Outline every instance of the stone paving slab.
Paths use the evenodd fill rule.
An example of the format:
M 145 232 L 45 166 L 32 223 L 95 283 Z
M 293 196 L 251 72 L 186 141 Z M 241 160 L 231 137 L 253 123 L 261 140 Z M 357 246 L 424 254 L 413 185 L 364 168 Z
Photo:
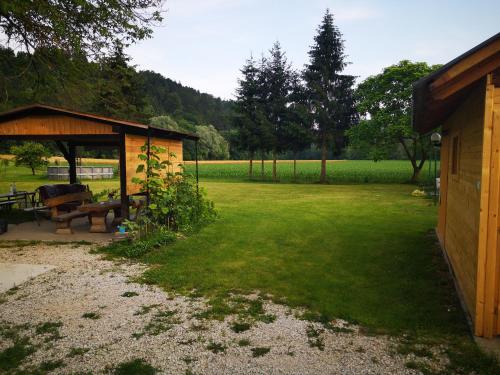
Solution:
M 0 263 L 0 293 L 8 290 L 29 280 L 56 267 L 49 265 L 26 264 Z

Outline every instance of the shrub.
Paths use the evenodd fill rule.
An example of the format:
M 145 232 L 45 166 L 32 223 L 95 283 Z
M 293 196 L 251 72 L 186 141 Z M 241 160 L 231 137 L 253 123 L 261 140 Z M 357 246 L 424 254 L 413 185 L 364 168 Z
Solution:
M 146 236 L 141 237 L 137 239 L 133 238 L 123 241 L 116 242 L 111 244 L 105 248 L 106 251 L 115 256 L 131 258 L 138 258 L 151 251 L 160 248 L 161 246 L 169 244 L 175 241 L 177 235 L 173 232 L 163 228 L 159 228 L 156 232 L 150 233 Z
M 152 145 L 149 149 L 149 158 L 147 153 L 147 144 L 141 147 L 142 153 L 138 156 L 144 163 L 139 165 L 136 171 L 139 176 L 146 172 L 144 177 L 134 177 L 133 182 L 141 186 L 141 191 L 149 194 L 149 201 L 137 221 L 139 226 L 139 236 L 143 232 L 148 233 L 163 228 L 173 231 L 188 231 L 203 222 L 213 219 L 216 215 L 213 203 L 205 198 L 205 192 L 199 188 L 191 176 L 185 173 L 183 167 L 179 165 L 180 171 L 175 172 L 172 159 L 176 157 L 174 153 L 167 153 L 168 159 L 161 161 L 159 155 L 167 152 L 165 148 Z M 129 222 L 125 223 L 130 226 Z

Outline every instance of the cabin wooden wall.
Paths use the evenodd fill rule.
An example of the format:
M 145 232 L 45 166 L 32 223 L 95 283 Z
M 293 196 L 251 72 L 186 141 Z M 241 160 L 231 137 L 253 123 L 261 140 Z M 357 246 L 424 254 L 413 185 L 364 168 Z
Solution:
M 495 199 L 490 199 L 490 206 L 492 209 L 490 212 L 490 217 L 495 216 L 493 224 L 490 221 L 490 227 L 494 226 L 493 231 L 495 232 L 490 234 L 490 236 L 494 236 L 493 240 L 496 242 L 490 246 L 496 255 L 495 274 L 495 290 L 491 291 L 495 294 L 495 299 L 493 309 L 495 324 L 493 333 L 496 335 L 500 335 L 500 315 L 498 312 L 500 308 L 500 277 L 499 273 L 500 269 L 500 242 L 498 236 L 500 228 L 500 209 L 499 205 L 500 201 L 500 191 L 497 190 Z M 496 169 L 495 181 L 499 190 L 500 183 L 500 135 L 497 133 L 500 133 L 500 71 L 498 71 L 492 75 L 492 84 L 494 88 L 493 99 L 493 105 L 492 126 L 495 135 L 493 142 L 492 158 L 496 163 L 497 168 Z
M 137 176 L 144 177 L 144 174 L 138 175 L 136 171 L 139 164 L 145 163 L 137 158 L 141 152 L 141 148 L 147 141 L 147 137 L 138 135 L 125 134 L 126 163 L 127 185 L 127 195 L 135 194 L 140 192 L 140 186 L 132 182 L 132 178 Z M 182 140 L 176 140 L 157 138 L 151 138 L 151 145 L 161 146 L 167 149 L 166 153 L 160 155 L 160 160 L 167 160 L 169 157 L 168 153 L 172 152 L 175 153 L 175 158 L 171 158 L 173 165 L 173 171 L 179 171 L 179 164 L 182 163 Z
M 485 84 L 476 87 L 447 120 L 443 126 L 444 137 L 443 142 L 441 179 L 444 183 L 441 187 L 442 191 L 438 235 L 448 257 L 464 302 L 473 320 L 475 316 L 476 296 L 477 259 L 479 228 L 479 214 L 481 191 L 483 128 Z M 458 166 L 456 175 L 452 173 L 452 146 L 454 137 L 458 137 Z
M 112 130 L 112 126 L 105 124 L 88 120 L 61 115 L 54 115 L 32 115 L 10 120 L 5 122 L 0 125 L 0 135 L 11 135 L 15 136 L 26 135 L 88 135 L 115 134 Z
M 484 128 L 482 166 L 483 171 L 482 178 L 479 243 L 478 242 L 478 257 L 476 311 L 475 334 L 479 336 L 492 337 L 500 333 L 500 323 L 498 315 L 499 300 L 500 260 L 498 234 L 500 221 L 499 217 L 500 189 L 500 115 L 498 103 L 500 80 L 495 79 L 496 74 L 487 74 L 484 113 Z

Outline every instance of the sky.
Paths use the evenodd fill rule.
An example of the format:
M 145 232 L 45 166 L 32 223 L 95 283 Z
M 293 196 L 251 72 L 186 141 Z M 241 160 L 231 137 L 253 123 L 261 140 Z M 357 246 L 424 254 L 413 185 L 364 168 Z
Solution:
M 345 41 L 345 50 L 350 63 L 345 72 L 358 77 L 358 82 L 371 75 L 380 73 L 384 67 L 394 64 L 401 60 L 424 61 L 430 64 L 445 63 L 500 31 L 498 16 L 500 12 L 500 0 L 402 0 L 398 1 L 386 0 L 356 1 L 320 0 L 166 0 L 163 26 L 155 27 L 152 38 L 131 46 L 127 52 L 139 69 L 155 71 L 182 84 L 225 99 L 234 99 L 240 69 L 251 54 L 258 58 L 269 50 L 275 41 L 279 41 L 293 67 L 301 70 L 308 61 L 308 52 L 326 9 L 330 9 Z

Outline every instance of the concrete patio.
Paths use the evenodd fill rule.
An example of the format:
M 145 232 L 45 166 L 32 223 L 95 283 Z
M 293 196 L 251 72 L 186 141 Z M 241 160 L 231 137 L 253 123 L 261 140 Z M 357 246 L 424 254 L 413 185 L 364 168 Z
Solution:
M 113 239 L 116 228 L 109 228 L 113 231 L 110 233 L 89 233 L 90 225 L 87 218 L 77 218 L 72 221 L 73 234 L 55 234 L 56 224 L 48 219 L 41 219 L 39 224 L 35 221 L 21 223 L 17 225 L 9 224 L 8 231 L 0 236 L 0 241 L 27 240 L 54 241 L 85 241 L 95 243 L 100 243 L 107 242 Z M 111 212 L 107 218 L 107 223 L 110 224 L 114 218 Z

